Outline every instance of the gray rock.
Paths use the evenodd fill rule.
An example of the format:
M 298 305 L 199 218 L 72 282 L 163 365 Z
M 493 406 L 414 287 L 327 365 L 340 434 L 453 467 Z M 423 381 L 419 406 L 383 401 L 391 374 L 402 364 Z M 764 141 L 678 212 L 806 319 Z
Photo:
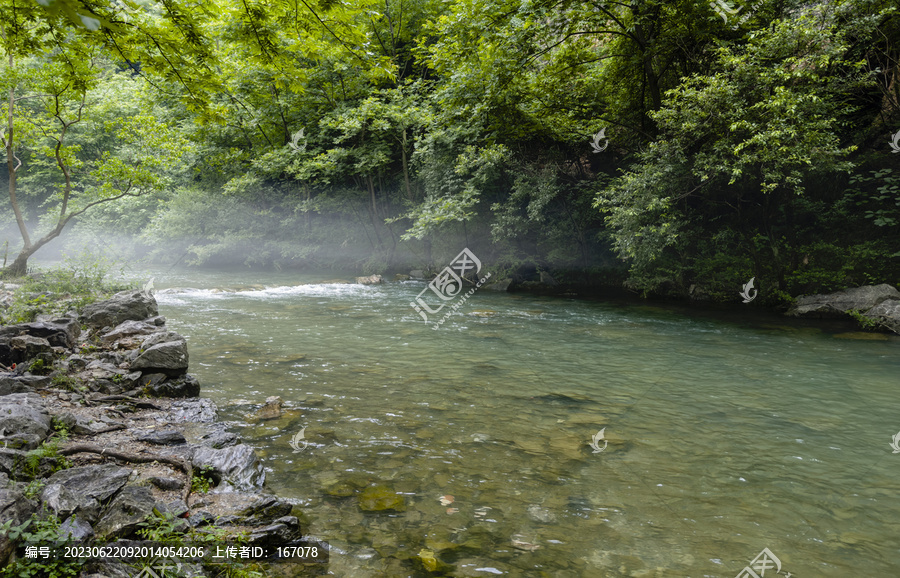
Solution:
M 409 272 L 409 276 L 414 279 L 424 279 L 425 275 L 423 270 L 417 269 L 416 270 L 412 270 Z
M 511 285 L 513 280 L 510 278 L 504 278 L 492 283 L 483 286 L 483 289 L 491 291 L 503 292 L 507 292 Z
M 265 479 L 265 472 L 260 460 L 251 447 L 243 444 L 239 444 L 231 447 L 219 449 L 200 447 L 194 451 L 191 461 L 194 468 L 211 467 L 214 480 L 226 483 L 234 489 L 247 491 L 261 489 Z
M 106 343 L 112 343 L 122 338 L 155 333 L 160 331 L 159 327 L 154 324 L 142 321 L 128 320 L 119 324 L 111 331 L 101 336 L 101 340 Z
M 169 342 L 186 341 L 184 337 L 176 332 L 170 331 L 161 331 L 152 334 L 144 338 L 141 343 L 141 349 L 145 350 L 153 346 L 163 343 Z
M 76 354 L 77 355 L 72 355 L 67 358 L 67 361 L 71 369 L 76 370 L 82 369 L 86 368 L 91 361 L 90 359 L 84 356 Z
M 235 445 L 240 443 L 240 437 L 231 432 L 225 431 L 225 424 L 212 424 L 217 427 L 212 431 L 201 436 L 200 441 L 206 446 L 218 449 Z
M 158 327 L 163 327 L 166 322 L 166 316 L 156 316 L 151 318 L 145 319 L 144 322 L 150 324 L 154 325 Z
M 189 359 L 187 346 L 184 340 L 156 344 L 143 351 L 131 364 L 131 369 L 145 372 L 164 373 L 170 376 L 178 376 L 187 373 Z
M 183 433 L 173 429 L 169 429 L 167 430 L 155 431 L 137 438 L 140 441 L 161 445 L 174 445 L 187 443 Z
M 51 345 L 70 349 L 76 345 L 81 332 L 81 327 L 75 319 L 67 318 L 59 318 L 47 321 L 40 321 L 11 325 L 0 328 L 0 337 L 14 337 L 22 334 L 46 339 Z
M 200 510 L 192 513 L 189 519 L 190 526 L 197 527 L 211 525 L 215 523 L 215 517 L 209 512 L 205 510 Z
M 130 477 L 133 470 L 109 464 L 76 467 L 59 471 L 52 475 L 47 481 L 41 495 L 41 501 L 60 517 L 64 517 L 77 513 L 82 520 L 92 523 L 98 518 L 101 503 L 111 497 L 123 487 Z
M 364 285 L 370 285 L 381 284 L 383 283 L 383 279 L 381 275 L 369 275 L 371 276 L 356 277 L 356 283 Z
M 297 518 L 293 516 L 285 516 L 275 521 L 273 524 L 263 527 L 254 529 L 249 538 L 249 542 L 254 545 L 263 545 L 282 544 L 302 538 L 302 531 Z
M 252 525 L 259 525 L 271 523 L 275 523 L 277 519 L 290 514 L 293 508 L 292 504 L 273 495 L 261 495 L 250 505 L 240 512 L 240 516 L 245 517 L 245 523 Z
M 19 336 L 11 337 L 8 342 L 10 347 L 18 352 L 17 363 L 37 357 L 46 354 L 53 354 L 52 347 L 46 338 L 36 337 L 29 335 L 21 335 Z
M 172 403 L 170 407 L 170 413 L 172 421 L 177 422 L 181 421 L 198 422 L 214 422 L 216 419 L 217 409 L 213 401 L 202 397 L 201 399 L 178 401 Z
M 0 396 L 4 396 L 13 393 L 23 393 L 32 392 L 37 388 L 44 388 L 49 386 L 51 382 L 51 378 L 46 376 L 34 376 L 30 375 L 24 376 L 19 376 L 12 373 L 4 373 L 0 375 Z
M 44 478 L 50 475 L 60 465 L 58 458 L 46 457 L 41 457 L 35 466 L 33 462 L 29 466 L 28 452 L 10 447 L 0 447 L 0 472 L 8 478 L 19 481 Z M 17 444 L 12 442 L 22 442 L 17 438 L 12 438 L 1 440 L 11 446 Z
M 146 479 L 149 483 L 164 491 L 169 491 L 178 490 L 183 488 L 183 482 L 175 478 L 158 476 L 153 476 Z
M 181 398 L 186 397 L 197 397 L 200 392 L 200 383 L 194 375 L 186 374 L 176 378 L 154 383 L 145 387 L 147 395 L 155 397 Z
M 7 441 L 15 439 L 23 440 L 21 444 L 12 446 L 28 450 L 37 448 L 40 444 L 49 434 L 51 430 L 51 422 L 50 417 L 44 407 L 43 398 L 33 393 L 15 393 L 0 397 L 0 433 Z
M 74 541 L 80 541 L 90 539 L 94 534 L 94 530 L 90 524 L 83 520 L 79 519 L 76 514 L 67 518 L 59 527 L 59 535 L 61 541 L 68 538 Z
M 32 515 L 36 510 L 37 506 L 33 501 L 26 499 L 22 493 L 12 489 L 4 488 L 0 488 L 0 524 L 4 524 L 8 521 L 12 521 L 12 525 L 18 525 L 22 523 Z M 15 546 L 14 542 L 8 539 L 5 534 L 0 533 L 0 567 L 4 566 Z
M 886 300 L 865 312 L 864 315 L 890 330 L 896 333 L 900 334 L 900 300 Z
M 156 504 L 150 489 L 142 486 L 128 485 L 121 490 L 108 506 L 103 516 L 96 525 L 95 531 L 100 536 L 112 538 L 122 538 L 127 537 L 139 530 L 140 524 L 150 517 Z
M 882 284 L 875 286 L 864 286 L 845 290 L 834 293 L 823 295 L 802 296 L 797 299 L 795 305 L 787 312 L 787 316 L 824 318 L 835 317 L 845 317 L 847 311 L 854 310 L 867 311 L 885 301 L 900 299 L 900 292 L 889 284 Z
M 159 315 L 156 300 L 150 294 L 142 291 L 124 291 L 114 295 L 109 299 L 90 304 L 83 308 L 81 314 L 82 321 L 89 326 L 98 328 L 107 326 L 114 327 L 128 320 L 141 320 Z

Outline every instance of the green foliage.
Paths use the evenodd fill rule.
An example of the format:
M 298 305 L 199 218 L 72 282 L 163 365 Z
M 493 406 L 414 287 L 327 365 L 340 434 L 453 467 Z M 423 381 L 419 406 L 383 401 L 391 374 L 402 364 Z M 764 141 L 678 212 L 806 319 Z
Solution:
M 858 310 L 848 310 L 847 313 L 858 322 L 861 328 L 868 330 L 872 330 L 876 329 L 880 326 L 879 322 L 864 315 L 864 311 Z
M 191 481 L 191 491 L 194 492 L 207 493 L 211 487 L 215 486 L 215 481 L 212 473 L 215 469 L 210 466 L 202 466 L 199 471 L 195 471 Z
M 71 467 L 71 462 L 66 457 L 59 455 L 59 445 L 68 439 L 68 432 L 65 428 L 61 427 L 47 439 L 36 449 L 28 451 L 25 457 L 25 473 L 31 477 L 39 476 L 40 470 L 41 459 L 48 458 L 55 461 L 50 473 Z
M 71 538 L 60 534 L 60 520 L 50 512 L 34 513 L 30 518 L 21 524 L 13 526 L 11 519 L 0 526 L 0 533 L 13 542 L 22 542 L 30 546 L 46 546 L 56 548 L 70 542 Z M 61 556 L 45 558 L 17 558 L 0 570 L 0 578 L 57 578 L 76 577 L 80 574 L 83 561 Z

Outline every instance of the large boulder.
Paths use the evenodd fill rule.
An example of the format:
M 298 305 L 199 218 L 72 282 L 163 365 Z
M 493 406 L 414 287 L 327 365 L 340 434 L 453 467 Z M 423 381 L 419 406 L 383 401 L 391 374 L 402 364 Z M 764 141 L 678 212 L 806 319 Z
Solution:
M 244 444 L 239 444 L 234 446 L 218 449 L 206 447 L 198 447 L 194 452 L 191 460 L 194 468 L 211 468 L 211 474 L 217 483 L 224 483 L 236 490 L 248 491 L 262 488 L 265 478 L 264 468 L 260 460 L 251 447 Z
M 92 327 L 100 328 L 108 326 L 114 327 L 128 320 L 143 320 L 158 315 L 158 307 L 155 299 L 150 293 L 135 290 L 116 293 L 111 298 L 85 306 L 81 312 L 81 318 L 84 323 Z
M 840 318 L 845 317 L 847 312 L 852 310 L 867 311 L 886 301 L 893 300 L 900 300 L 900 291 L 887 283 L 875 286 L 864 286 L 822 295 L 803 296 L 798 298 L 794 306 L 788 311 L 786 315 L 797 317 L 816 317 L 823 318 L 836 317 Z
M 896 333 L 900 334 L 900 300 L 886 300 L 865 312 L 865 316 Z
M 77 320 L 69 318 L 60 318 L 47 321 L 41 321 L 11 325 L 0 328 L 0 338 L 24 335 L 46 339 L 50 345 L 70 349 L 75 346 L 82 330 Z
M 94 530 L 98 536 L 110 538 L 124 538 L 133 534 L 140 528 L 140 524 L 150 517 L 153 512 L 156 502 L 150 489 L 144 486 L 129 485 L 123 488 L 110 503 L 103 516 L 96 525 Z
M 118 492 L 126 483 L 132 473 L 131 469 L 108 464 L 76 467 L 59 471 L 48 478 L 41 495 L 41 501 L 61 518 L 77 513 L 81 519 L 91 523 L 97 520 L 103 502 Z
M 139 370 L 146 374 L 157 373 L 162 373 L 169 376 L 178 376 L 183 375 L 187 372 L 189 359 L 186 341 L 182 336 L 174 332 L 160 332 L 151 335 L 142 341 L 141 352 L 135 360 L 130 363 L 131 370 Z
M 22 523 L 34 513 L 36 509 L 36 504 L 26 498 L 22 493 L 12 489 L 4 488 L 0 488 L 0 526 L 10 520 L 14 526 Z M 15 543 L 7 538 L 6 534 L 0 532 L 0 567 L 3 567 L 15 547 Z
M 43 398 L 33 393 L 14 393 L 0 397 L 0 435 L 9 447 L 27 450 L 36 449 L 49 434 L 51 430 L 51 419 L 44 406 Z
M 364 285 L 368 285 L 383 284 L 383 277 L 380 275 L 369 275 L 371 276 L 356 277 L 356 283 Z
M 0 373 L 0 396 L 5 396 L 14 393 L 22 393 L 33 392 L 35 388 L 41 388 L 49 386 L 51 382 L 51 378 L 46 376 L 20 376 L 10 372 L 5 373 Z

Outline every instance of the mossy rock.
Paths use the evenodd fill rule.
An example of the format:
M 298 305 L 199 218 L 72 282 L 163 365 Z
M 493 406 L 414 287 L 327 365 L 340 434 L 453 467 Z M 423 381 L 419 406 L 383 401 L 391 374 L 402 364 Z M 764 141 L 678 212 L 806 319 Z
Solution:
M 406 510 L 405 497 L 396 494 L 393 490 L 385 486 L 373 486 L 367 488 L 362 491 L 359 497 L 359 508 L 364 511 L 375 512 L 391 510 L 401 512 Z

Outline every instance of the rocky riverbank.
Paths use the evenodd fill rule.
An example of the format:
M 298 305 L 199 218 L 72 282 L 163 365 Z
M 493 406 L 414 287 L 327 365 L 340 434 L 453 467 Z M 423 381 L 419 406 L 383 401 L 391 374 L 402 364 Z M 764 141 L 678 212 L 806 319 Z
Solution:
M 0 401 L 0 559 L 0 567 L 26 569 L 42 562 L 21 556 L 28 539 L 74 540 L 93 545 L 126 539 L 143 539 L 228 542 L 254 546 L 293 543 L 304 539 L 295 505 L 265 491 L 265 468 L 254 451 L 216 420 L 216 406 L 211 400 L 199 398 L 200 383 L 187 372 L 189 357 L 185 338 L 168 329 L 151 294 L 140 291 L 126 291 L 62 317 L 0 327 Z M 133 576 L 142 571 L 140 564 L 91 559 L 78 568 L 78 575 L 91 578 Z M 210 576 L 221 574 L 222 568 L 196 563 L 183 565 L 179 575 Z M 302 575 L 298 571 L 318 573 L 324 569 L 279 564 L 265 570 L 265 575 Z M 262 576 L 238 563 L 228 576 Z M 30 519 L 31 523 L 20 533 L 13 530 Z

